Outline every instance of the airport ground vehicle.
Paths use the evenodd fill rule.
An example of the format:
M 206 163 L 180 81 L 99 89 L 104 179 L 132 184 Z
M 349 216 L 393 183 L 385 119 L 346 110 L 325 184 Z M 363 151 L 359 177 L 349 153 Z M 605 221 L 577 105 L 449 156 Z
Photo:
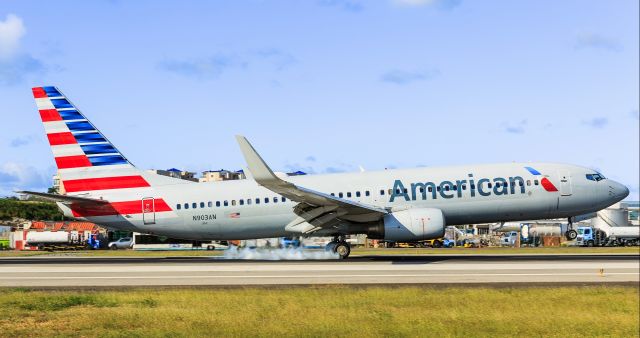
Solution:
M 4 250 L 9 249 L 9 240 L 7 239 L 0 239 L 0 250 Z
M 120 249 L 129 249 L 133 247 L 133 241 L 131 237 L 125 237 L 117 240 L 118 241 L 110 242 L 108 245 L 109 249 L 115 250 Z
M 444 248 L 449 248 L 454 246 L 454 242 L 446 238 L 441 238 L 437 239 L 433 239 L 424 241 L 423 243 L 427 246 L 435 248 L 446 247 Z
M 88 247 L 88 241 L 83 238 L 84 236 L 83 232 L 73 231 L 69 232 L 63 231 L 29 231 L 26 235 L 26 244 L 37 247 L 40 250 L 46 250 L 51 251 L 55 250 L 84 249 Z
M 606 231 L 594 228 L 595 227 L 578 227 L 577 230 L 578 235 L 576 239 L 576 244 L 580 246 L 586 246 L 590 247 L 597 246 L 625 246 L 638 245 L 640 240 L 638 234 L 639 228 L 631 226 L 629 227 L 608 227 Z

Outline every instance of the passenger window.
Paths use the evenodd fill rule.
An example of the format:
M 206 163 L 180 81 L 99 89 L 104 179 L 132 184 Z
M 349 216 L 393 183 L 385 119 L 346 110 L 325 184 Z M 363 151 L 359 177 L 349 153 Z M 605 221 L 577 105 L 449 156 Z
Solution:
M 367 189 L 365 192 L 365 196 L 368 196 L 366 197 L 370 196 L 370 193 Z
M 250 198 L 248 199 L 247 200 L 247 205 L 251 205 L 252 203 L 252 199 Z
M 352 195 L 351 192 L 347 192 L 346 194 L 348 198 L 349 196 L 349 198 L 353 196 Z
M 208 207 L 210 208 L 214 205 L 213 204 L 210 200 L 208 203 Z
M 488 188 L 491 189 L 492 188 L 492 184 L 490 181 L 488 184 Z
M 466 190 L 466 185 L 463 184 L 462 186 L 461 184 L 462 190 Z
M 269 198 L 267 197 L 264 198 L 264 203 L 269 203 Z
M 449 191 L 450 189 L 450 187 L 449 186 L 445 186 L 444 190 L 445 188 L 445 191 Z
M 178 203 L 176 207 L 178 211 L 179 210 L 181 209 L 181 205 L 179 204 Z
M 524 185 L 523 181 L 519 181 L 519 186 L 523 187 L 522 186 Z
M 428 192 L 432 192 L 433 191 L 432 187 L 428 187 Z
M 332 193 L 329 195 L 334 196 L 335 196 L 335 193 Z
M 244 205 L 244 200 L 242 199 L 239 200 L 239 205 Z
M 475 188 L 475 184 L 470 184 L 470 188 L 471 190 L 475 190 L 476 186 Z
M 356 191 L 355 195 L 356 193 L 356 197 L 361 197 L 361 195 L 360 191 Z
M 343 198 L 343 193 L 341 192 L 338 194 L 339 198 Z
M 205 207 L 205 203 L 204 202 L 200 202 L 200 208 L 204 208 Z
M 278 197 L 274 197 L 273 200 L 274 203 L 277 203 L 278 201 Z
M 255 204 L 260 204 L 260 199 L 259 198 L 255 198 Z
M 184 207 L 185 209 L 189 209 L 189 204 L 188 203 L 184 203 Z
M 441 189 L 439 185 L 436 190 L 439 192 L 441 191 Z
M 387 191 L 389 195 L 392 195 L 392 189 L 388 189 L 388 191 Z
M 527 186 L 531 186 L 531 180 L 527 180 Z
M 226 199 L 223 203 L 225 207 L 229 205 L 228 201 Z
M 231 205 L 234 206 L 236 205 L 236 200 L 232 200 Z
M 384 191 L 382 188 L 380 191 L 380 195 L 383 196 L 384 195 Z
M 286 198 L 284 197 L 282 197 L 282 201 L 283 203 L 286 202 Z
M 192 208 L 195 208 L 193 209 L 197 208 L 197 203 L 192 203 Z
M 407 194 L 408 193 L 408 189 L 406 188 L 404 188 L 404 193 Z
M 453 185 L 453 189 L 454 191 L 457 190 L 457 185 Z
M 220 201 L 216 201 L 216 207 L 220 207 L 221 204 Z
M 537 179 L 535 180 L 534 181 L 534 185 L 537 185 L 535 186 L 539 185 L 539 181 Z

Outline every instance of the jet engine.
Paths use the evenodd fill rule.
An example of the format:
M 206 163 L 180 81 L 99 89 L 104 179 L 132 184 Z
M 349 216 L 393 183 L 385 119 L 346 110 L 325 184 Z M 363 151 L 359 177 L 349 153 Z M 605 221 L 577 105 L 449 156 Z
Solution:
M 385 216 L 382 221 L 384 228 L 384 239 L 392 241 L 416 241 L 437 238 L 444 236 L 445 223 L 444 216 L 440 209 L 430 208 L 413 208 L 391 213 Z

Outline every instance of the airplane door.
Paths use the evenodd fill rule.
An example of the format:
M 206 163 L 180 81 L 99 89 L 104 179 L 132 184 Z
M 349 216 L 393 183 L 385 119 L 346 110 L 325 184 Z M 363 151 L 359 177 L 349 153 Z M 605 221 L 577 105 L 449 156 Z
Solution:
M 572 194 L 571 177 L 569 172 L 567 171 L 561 171 L 563 172 L 559 172 L 560 184 L 560 192 L 561 196 L 571 196 Z
M 154 198 L 150 197 L 147 197 L 142 199 L 142 207 L 143 223 L 146 224 L 155 224 L 155 203 Z

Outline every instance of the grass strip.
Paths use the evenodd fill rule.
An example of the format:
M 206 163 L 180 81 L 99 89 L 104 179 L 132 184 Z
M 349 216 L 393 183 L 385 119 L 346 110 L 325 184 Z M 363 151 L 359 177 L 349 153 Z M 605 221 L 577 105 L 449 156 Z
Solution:
M 478 288 L 388 287 L 314 286 L 293 288 L 177 289 L 140 289 L 116 291 L 31 291 L 24 289 L 0 290 L 0 307 L 4 310 L 0 320 L 0 336 L 129 337 L 188 337 L 201 336 L 316 337 L 320 336 L 413 337 L 436 336 L 509 337 L 520 336 L 570 337 L 581 336 L 637 337 L 640 329 L 639 290 L 638 286 L 604 286 L 489 288 Z

